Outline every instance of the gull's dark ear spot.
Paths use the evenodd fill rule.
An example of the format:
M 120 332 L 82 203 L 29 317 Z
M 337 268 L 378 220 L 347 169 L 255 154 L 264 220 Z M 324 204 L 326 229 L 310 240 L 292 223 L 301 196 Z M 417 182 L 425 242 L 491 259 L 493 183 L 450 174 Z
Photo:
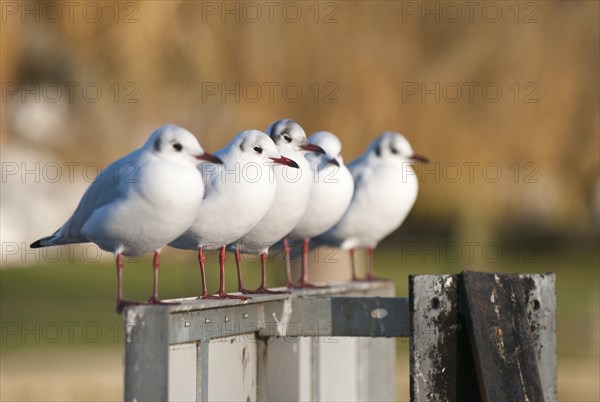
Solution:
M 379 144 L 375 150 L 375 153 L 377 157 L 381 157 L 381 147 Z
M 293 120 L 288 119 L 284 119 L 276 123 L 272 128 L 271 135 L 277 133 L 279 137 L 283 138 L 288 143 L 292 141 L 291 132 L 295 123 Z
M 161 146 L 160 139 L 156 139 L 153 145 L 154 148 L 156 152 L 160 152 L 161 148 Z
M 285 126 L 283 130 L 282 130 L 280 134 L 285 140 L 288 143 L 292 141 L 291 133 L 296 123 L 292 120 L 287 120 L 284 122 Z

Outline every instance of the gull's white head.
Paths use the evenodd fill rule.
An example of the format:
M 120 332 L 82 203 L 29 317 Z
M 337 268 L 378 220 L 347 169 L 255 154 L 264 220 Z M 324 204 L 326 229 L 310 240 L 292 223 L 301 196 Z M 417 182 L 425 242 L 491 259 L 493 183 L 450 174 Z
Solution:
M 266 132 L 277 146 L 281 153 L 302 152 L 314 152 L 324 154 L 325 152 L 321 147 L 309 143 L 304 130 L 298 123 L 290 119 L 282 119 L 272 123 L 267 129 Z
M 334 134 L 330 132 L 326 131 L 318 131 L 313 134 L 309 139 L 310 143 L 320 146 L 324 150 L 327 157 L 331 163 L 339 166 L 339 164 L 343 163 L 343 159 L 341 153 L 342 148 L 342 144 L 338 137 Z
M 402 163 L 421 162 L 427 163 L 429 160 L 425 157 L 414 152 L 410 144 L 406 138 L 398 132 L 386 131 L 373 141 L 368 151 L 371 156 L 379 160 L 393 162 L 397 161 Z
M 235 153 L 237 159 L 242 158 L 249 161 L 261 161 L 271 163 L 277 163 L 286 165 L 297 168 L 298 166 L 295 162 L 287 158 L 281 156 L 274 142 L 264 133 L 258 130 L 248 130 L 238 133 L 231 142 L 230 146 L 231 152 Z
M 177 161 L 195 166 L 203 160 L 214 163 L 222 163 L 218 158 L 204 151 L 195 136 L 185 129 L 175 125 L 163 125 L 154 131 L 147 140 L 143 147 L 146 150 L 161 158 Z

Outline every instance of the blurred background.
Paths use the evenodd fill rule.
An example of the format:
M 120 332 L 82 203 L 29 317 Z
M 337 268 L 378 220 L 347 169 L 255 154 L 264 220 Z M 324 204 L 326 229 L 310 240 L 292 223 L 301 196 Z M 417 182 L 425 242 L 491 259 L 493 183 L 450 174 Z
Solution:
M 418 202 L 403 226 L 381 244 L 376 257 L 376 274 L 396 280 L 398 295 L 407 296 L 408 274 L 461 272 L 464 268 L 503 272 L 557 272 L 559 400 L 600 401 L 599 221 L 600 217 L 599 2 L 413 2 L 409 1 L 239 2 L 160 1 L 146 2 L 1 2 L 0 77 L 2 85 L 0 155 L 2 161 L 0 307 L 2 323 L 0 389 L 1 400 L 119 400 L 122 396 L 122 322 L 113 310 L 115 281 L 110 255 L 85 245 L 37 250 L 26 245 L 58 228 L 69 216 L 87 186 L 106 164 L 141 145 L 154 128 L 166 123 L 179 124 L 196 134 L 206 151 L 218 151 L 239 131 L 252 128 L 264 130 L 272 121 L 285 117 L 296 119 L 307 131 L 330 130 L 342 138 L 345 161 L 352 161 L 382 130 L 398 130 L 406 135 L 416 151 L 429 157 L 433 163 L 415 167 L 421 183 Z M 164 252 L 161 297 L 192 296 L 199 293 L 195 255 L 169 249 Z M 148 257 L 127 262 L 124 292 L 131 298 L 146 299 L 152 282 Z M 349 277 L 344 254 L 316 253 L 314 279 Z M 408 400 L 407 342 L 398 341 L 398 398 Z M 283 283 L 280 256 L 274 255 L 271 284 Z M 248 261 L 249 281 L 258 281 L 255 261 Z M 210 285 L 216 288 L 216 269 L 209 271 Z

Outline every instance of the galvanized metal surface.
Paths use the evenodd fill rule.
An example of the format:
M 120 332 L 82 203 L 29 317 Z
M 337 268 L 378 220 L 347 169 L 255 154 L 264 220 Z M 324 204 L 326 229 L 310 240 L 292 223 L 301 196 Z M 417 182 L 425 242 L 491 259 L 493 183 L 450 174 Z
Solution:
M 197 343 L 183 344 L 171 345 L 169 348 L 168 400 L 173 401 L 195 401 L 197 396 L 196 381 L 187 381 L 187 376 L 192 376 L 196 379 L 197 369 Z
M 125 373 L 125 401 L 164 401 L 168 399 L 169 363 L 169 345 L 168 312 L 166 308 L 159 306 L 143 306 L 146 308 L 128 308 L 125 317 L 126 323 L 125 354 L 126 358 Z
M 358 338 L 345 341 L 337 337 L 376 336 L 408 336 L 408 303 L 406 299 L 373 296 L 392 296 L 395 290 L 391 281 L 340 283 L 329 288 L 294 291 L 290 294 L 255 296 L 246 302 L 228 300 L 222 301 L 187 299 L 178 301 L 179 305 L 157 306 L 130 306 L 124 316 L 131 330 L 144 338 L 144 342 L 133 342 L 126 350 L 126 400 L 324 400 L 352 398 L 358 400 L 394 400 L 394 372 L 395 344 L 393 339 L 374 339 Z M 355 383 L 335 381 L 344 370 L 350 374 L 346 379 Z
M 411 332 L 410 338 L 411 400 L 416 401 L 480 401 L 482 395 L 490 395 L 489 390 L 480 391 L 474 365 L 465 318 L 459 310 L 461 300 L 458 275 L 421 275 L 410 277 L 410 296 Z M 523 304 L 526 308 L 527 320 L 521 320 L 529 323 L 542 390 L 546 401 L 556 401 L 556 355 L 554 274 L 521 275 Z M 489 305 L 493 307 L 489 293 L 486 300 Z M 494 370 L 488 368 L 487 373 L 491 374 Z

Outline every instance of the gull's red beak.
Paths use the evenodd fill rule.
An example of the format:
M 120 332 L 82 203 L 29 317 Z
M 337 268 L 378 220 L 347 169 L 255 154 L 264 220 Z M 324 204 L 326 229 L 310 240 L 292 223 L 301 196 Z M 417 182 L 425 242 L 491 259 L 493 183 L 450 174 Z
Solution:
M 273 162 L 284 165 L 296 168 L 299 168 L 299 165 L 294 161 L 288 158 L 282 156 L 279 158 L 270 158 Z
M 207 162 L 218 164 L 222 164 L 223 163 L 221 159 L 216 156 L 212 154 L 204 152 L 206 153 L 199 155 L 198 155 L 195 157 L 199 160 L 203 160 Z
M 319 146 L 314 144 L 308 143 L 306 144 L 301 146 L 302 149 L 306 151 L 311 152 L 322 154 L 323 154 L 327 153 Z
M 424 156 L 417 154 L 413 154 L 410 158 L 411 160 L 423 163 L 428 163 L 430 162 L 428 158 Z

